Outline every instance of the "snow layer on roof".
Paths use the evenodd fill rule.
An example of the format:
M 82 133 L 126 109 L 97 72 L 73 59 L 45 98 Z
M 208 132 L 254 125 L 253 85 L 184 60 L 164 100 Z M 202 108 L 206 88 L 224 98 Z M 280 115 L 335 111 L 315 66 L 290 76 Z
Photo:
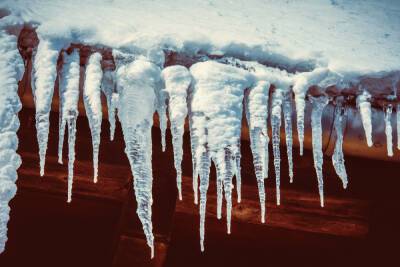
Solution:
M 27 22 L 38 25 L 38 32 L 43 35 L 70 39 L 86 43 L 128 48 L 141 51 L 156 47 L 195 52 L 199 51 L 236 56 L 244 59 L 272 62 L 278 65 L 292 67 L 302 65 L 323 66 L 335 71 L 355 71 L 364 73 L 396 70 L 400 69 L 400 1 L 388 0 L 345 1 L 341 0 L 300 1 L 240 0 L 233 1 L 221 0 L 177 0 L 173 1 L 161 0 L 148 1 L 142 0 L 129 1 L 125 0 L 89 0 L 85 1 L 71 0 L 67 1 L 55 0 L 4 0 L 0 5 L 3 14 L 12 13 L 0 20 L 0 26 L 20 24 Z

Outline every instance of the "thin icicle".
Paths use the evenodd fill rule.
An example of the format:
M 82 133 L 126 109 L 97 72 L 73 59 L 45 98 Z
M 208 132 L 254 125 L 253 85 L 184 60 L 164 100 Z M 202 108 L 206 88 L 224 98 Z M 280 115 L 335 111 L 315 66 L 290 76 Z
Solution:
M 62 147 L 64 135 L 65 123 L 68 127 L 68 158 L 69 156 L 68 165 L 68 195 L 67 202 L 72 202 L 72 191 L 74 168 L 75 154 L 76 122 L 78 115 L 79 85 L 80 66 L 79 53 L 75 49 L 69 56 L 66 52 L 63 52 L 63 65 L 61 73 L 59 86 L 60 90 L 60 98 L 61 108 L 60 115 L 59 150 L 59 155 L 62 155 Z
M 346 170 L 345 165 L 343 150 L 342 145 L 343 147 L 343 118 L 344 108 L 342 102 L 338 102 L 335 110 L 334 119 L 334 127 L 336 135 L 336 141 L 334 151 L 332 157 L 332 162 L 337 175 L 338 175 L 342 182 L 343 188 L 347 188 L 348 182 L 348 178 Z
M 286 93 L 283 103 L 283 113 L 284 117 L 285 133 L 287 150 L 288 164 L 289 171 L 290 183 L 293 183 L 293 164 L 292 147 L 293 143 L 292 126 L 292 92 L 290 91 Z
M 100 53 L 91 54 L 86 70 L 83 96 L 86 113 L 91 131 L 92 139 L 93 153 L 94 183 L 97 183 L 98 173 L 98 160 L 100 141 L 101 130 L 102 116 L 102 110 L 100 94 L 101 94 L 100 87 L 101 86 L 102 74 L 101 61 L 102 57 Z
M 24 70 L 24 66 L 17 47 L 17 39 L 0 30 L 0 254 L 4 251 L 7 240 L 7 226 L 10 216 L 10 210 L 9 203 L 15 195 L 17 190 L 16 181 L 18 177 L 17 170 L 21 164 L 21 157 L 16 153 L 18 146 L 18 139 L 17 132 L 20 126 L 18 117 L 18 113 L 22 107 L 18 94 L 18 82 L 22 77 Z
M 357 98 L 357 106 L 359 109 L 363 126 L 365 133 L 368 147 L 369 146 L 370 148 L 373 144 L 372 139 L 372 132 L 371 111 L 371 104 L 369 101 L 371 97 L 371 96 L 368 92 L 364 90 L 362 94 L 360 94 Z
M 389 157 L 392 157 L 393 155 L 393 151 L 392 132 L 391 118 L 392 112 L 392 105 L 388 105 L 385 109 L 385 132 L 387 140 L 387 152 Z
M 317 176 L 321 207 L 324 207 L 324 202 L 323 181 L 323 162 L 322 139 L 322 123 L 321 123 L 323 111 L 325 107 L 329 102 L 328 97 L 324 96 L 317 97 L 309 96 L 310 101 L 312 104 L 311 125 L 312 129 L 312 146 L 314 162 L 314 166 L 316 171 Z
M 320 82 L 325 78 L 326 78 L 329 73 L 328 69 L 324 68 L 318 68 L 310 72 L 303 73 L 297 76 L 293 87 L 293 91 L 295 95 L 295 100 L 297 120 L 297 128 L 299 143 L 300 155 L 303 155 L 304 131 L 304 127 L 305 103 L 305 99 L 309 86 L 316 85 Z
M 396 122 L 397 124 L 396 123 L 397 129 L 397 149 L 400 150 L 400 105 L 399 103 L 396 107 Z
M 45 159 L 46 155 L 49 129 L 49 116 L 51 108 L 51 103 L 53 96 L 55 82 L 57 74 L 57 62 L 59 54 L 60 45 L 52 42 L 39 36 L 40 41 L 37 50 L 33 55 L 32 80 L 32 86 L 36 111 L 35 120 L 36 118 L 36 124 L 37 138 L 39 147 L 40 167 L 40 175 L 44 176 Z
M 283 89 L 278 88 L 272 93 L 271 108 L 271 117 L 272 137 L 274 164 L 276 179 L 276 199 L 277 205 L 280 205 L 280 161 L 281 163 L 280 154 L 280 134 L 281 120 L 282 106 L 284 95 Z
M 180 66 L 173 66 L 165 68 L 162 72 L 162 75 L 165 86 L 165 90 L 168 94 L 168 108 L 171 125 L 172 140 L 174 153 L 174 162 L 177 178 L 176 176 L 179 200 L 182 200 L 182 191 L 181 187 L 182 179 L 182 169 L 181 165 L 183 153 L 183 137 L 185 120 L 188 111 L 186 102 L 188 89 L 192 80 L 190 73 L 187 68 Z
M 268 110 L 268 104 L 270 83 L 265 81 L 259 81 L 255 87 L 249 89 L 245 99 L 246 115 L 250 132 L 250 140 L 253 159 L 253 163 L 257 180 L 258 190 L 261 209 L 261 220 L 263 224 L 265 221 L 265 202 L 266 198 L 265 191 L 264 180 L 268 175 L 268 146 L 269 140 L 267 128 Z
M 112 141 L 114 140 L 114 136 L 116 124 L 116 115 L 118 104 L 118 94 L 116 90 L 115 79 L 115 75 L 114 71 L 110 70 L 104 70 L 103 77 L 102 75 L 101 89 L 104 94 L 106 97 L 108 112 L 108 119 L 110 126 L 110 140 Z
M 131 63 L 122 64 L 118 67 L 116 76 L 118 84 L 119 100 L 118 115 L 122 128 L 126 147 L 125 150 L 130 163 L 132 173 L 134 177 L 134 187 L 137 204 L 137 214 L 142 224 L 148 245 L 151 249 L 151 256 L 153 259 L 154 253 L 154 237 L 152 231 L 152 223 L 151 218 L 152 212 L 151 208 L 153 200 L 152 195 L 152 183 L 153 179 L 152 172 L 152 149 L 151 130 L 156 102 L 156 90 L 160 79 L 161 71 L 156 65 L 145 60 L 137 60 Z

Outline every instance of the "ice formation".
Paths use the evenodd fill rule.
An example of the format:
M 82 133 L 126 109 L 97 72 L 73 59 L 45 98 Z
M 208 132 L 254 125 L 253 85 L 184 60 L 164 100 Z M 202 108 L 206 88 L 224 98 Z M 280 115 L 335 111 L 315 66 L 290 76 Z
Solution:
M 322 138 L 322 126 L 321 122 L 323 110 L 328 103 L 328 97 L 324 96 L 314 97 L 310 95 L 310 100 L 312 104 L 311 124 L 312 130 L 312 147 L 314 162 L 314 166 L 316 171 L 318 184 L 318 188 L 320 197 L 320 203 L 321 207 L 324 207 L 324 203 L 323 180 L 323 171 L 322 167 L 323 163 Z
M 100 140 L 102 117 L 102 109 L 100 96 L 101 90 L 101 84 L 103 72 L 101 66 L 101 61 L 102 57 L 100 53 L 96 53 L 90 56 L 86 69 L 83 96 L 86 113 L 91 131 L 92 139 L 93 152 L 94 182 L 97 183 L 98 171 L 98 159 Z
M 182 169 L 181 165 L 183 153 L 182 146 L 183 148 L 183 138 L 185 119 L 188 113 L 187 102 L 187 92 L 192 81 L 192 78 L 188 69 L 183 66 L 171 66 L 163 69 L 162 74 L 166 93 L 167 91 L 169 117 L 171 124 L 172 141 L 174 153 L 174 164 L 176 172 L 176 176 L 179 200 L 182 200 L 182 191 L 181 187 L 182 179 Z
M 22 77 L 24 66 L 17 48 L 16 38 L 8 34 L 0 29 L 0 254 L 4 251 L 7 238 L 7 226 L 9 219 L 9 211 L 10 213 L 9 201 L 15 196 L 17 189 L 16 183 L 17 177 L 17 170 L 21 164 L 21 158 L 16 152 L 18 145 L 18 141 L 17 132 L 20 125 L 19 123 L 18 114 L 21 108 L 21 103 L 18 94 L 18 82 Z
M 119 97 L 118 116 L 121 123 L 123 133 L 126 147 L 125 151 L 128 157 L 134 179 L 134 187 L 137 204 L 137 212 L 147 239 L 147 243 L 151 249 L 151 257 L 154 257 L 154 237 L 152 232 L 151 209 L 153 200 L 152 197 L 152 183 L 153 181 L 151 160 L 152 154 L 151 129 L 153 120 L 153 113 L 155 112 L 157 103 L 156 94 L 159 89 L 161 71 L 159 67 L 148 61 L 143 59 L 139 59 L 132 62 L 121 64 L 116 71 L 116 78 Z

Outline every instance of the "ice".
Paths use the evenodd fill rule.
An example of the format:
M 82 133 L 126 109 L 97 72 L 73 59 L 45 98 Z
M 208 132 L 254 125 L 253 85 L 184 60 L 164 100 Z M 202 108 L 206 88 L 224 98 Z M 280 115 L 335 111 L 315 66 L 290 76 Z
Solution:
M 361 117 L 362 122 L 366 137 L 368 147 L 369 146 L 370 148 L 373 144 L 372 139 L 372 132 L 371 111 L 371 104 L 369 101 L 371 97 L 371 96 L 368 92 L 364 90 L 361 94 L 357 96 L 357 106 L 359 110 Z
M 322 96 L 317 97 L 309 96 L 310 101 L 312 104 L 311 125 L 312 131 L 312 148 L 314 161 L 314 165 L 316 172 L 317 176 L 319 193 L 320 197 L 320 203 L 321 207 L 324 207 L 323 179 L 323 168 L 322 170 L 323 162 L 322 139 L 322 125 L 321 121 L 324 108 L 329 103 L 328 97 Z
M 283 108 L 284 121 L 285 129 L 286 145 L 287 149 L 288 165 L 289 171 L 290 183 L 293 183 L 293 164 L 292 147 L 293 143 L 292 128 L 292 92 L 290 91 L 285 94 L 285 95 L 282 106 Z
M 174 162 L 177 178 L 176 176 L 179 200 L 182 200 L 182 191 L 181 187 L 182 179 L 182 169 L 181 165 L 183 153 L 183 138 L 185 119 L 188 113 L 187 104 L 187 90 L 188 90 L 192 80 L 189 70 L 183 66 L 177 66 L 166 67 L 162 72 L 162 77 L 164 81 L 165 90 L 168 95 L 168 108 L 171 125 L 172 140 L 174 153 Z
M 68 195 L 67 202 L 72 202 L 72 190 L 74 169 L 75 153 L 76 126 L 76 122 L 78 115 L 79 86 L 80 68 L 80 59 L 78 50 L 75 50 L 70 54 L 63 52 L 63 66 L 60 75 L 59 89 L 60 91 L 60 101 L 59 138 L 59 161 L 62 157 L 62 152 L 65 127 L 66 123 L 68 127 Z
M 154 237 L 152 231 L 152 223 L 151 218 L 152 212 L 151 208 L 153 200 L 152 197 L 152 151 L 151 130 L 153 119 L 153 114 L 156 108 L 156 94 L 159 83 L 161 72 L 160 68 L 154 64 L 144 59 L 139 59 L 129 63 L 122 64 L 118 67 L 116 75 L 119 96 L 118 116 L 121 123 L 125 144 L 125 151 L 128 157 L 134 179 L 134 187 L 137 204 L 137 213 L 142 224 L 148 245 L 151 249 L 151 257 L 154 257 Z
M 7 225 L 10 217 L 9 216 L 10 211 L 9 202 L 15 195 L 17 190 L 16 182 L 17 178 L 17 170 L 21 164 L 21 158 L 16 152 L 18 145 L 18 140 L 17 133 L 19 126 L 18 112 L 21 110 L 21 103 L 18 94 L 18 82 L 22 77 L 24 66 L 17 47 L 17 42 L 16 38 L 0 30 L 0 253 L 4 252 L 7 239 Z
M 303 155 L 304 131 L 304 125 L 305 103 L 305 98 L 308 90 L 310 86 L 318 84 L 320 82 L 328 75 L 329 71 L 327 68 L 318 68 L 310 72 L 302 73 L 296 76 L 293 88 L 293 92 L 295 95 L 295 101 L 297 116 L 297 128 L 299 143 L 300 155 Z
M 266 197 L 265 193 L 264 180 L 268 175 L 268 162 L 269 164 L 268 146 L 269 140 L 267 128 L 268 110 L 268 104 L 270 83 L 266 81 L 260 81 L 253 87 L 249 89 L 246 95 L 245 101 L 246 115 L 250 133 L 250 144 L 253 157 L 253 161 L 257 182 L 261 211 L 261 220 L 263 224 L 265 221 L 265 205 Z
M 116 115 L 118 104 L 118 94 L 116 90 L 115 79 L 115 72 L 112 70 L 107 70 L 109 69 L 105 70 L 102 77 L 101 88 L 101 89 L 104 94 L 106 97 L 108 112 L 108 119 L 110 126 L 110 140 L 112 141 L 114 138 L 115 129 L 116 125 Z
M 97 183 L 98 173 L 98 160 L 100 141 L 101 130 L 102 116 L 102 110 L 100 94 L 101 94 L 101 84 L 103 72 L 102 70 L 101 63 L 102 57 L 100 53 L 95 53 L 89 57 L 89 61 L 86 67 L 85 80 L 84 84 L 83 97 L 86 113 L 88 120 L 91 132 L 92 138 L 93 154 L 94 182 Z
M 276 179 L 276 201 L 277 205 L 280 205 L 280 161 L 281 163 L 280 154 L 280 134 L 281 120 L 282 106 L 285 92 L 281 88 L 277 88 L 272 92 L 271 109 L 271 117 L 272 137 L 274 164 Z
M 332 162 L 337 175 L 338 175 L 342 182 L 343 188 L 347 188 L 348 182 L 348 178 L 346 170 L 345 165 L 343 150 L 343 117 L 345 110 L 341 101 L 337 101 L 334 114 L 334 127 L 336 135 L 336 141 L 334 151 L 332 155 Z
M 207 61 L 194 64 L 190 69 L 194 82 L 190 94 L 190 120 L 192 148 L 195 160 L 194 167 L 195 167 L 194 174 L 209 173 L 209 164 L 201 164 L 200 159 L 201 155 L 205 154 L 209 156 L 216 166 L 217 174 L 217 217 L 221 217 L 222 211 L 222 190 L 224 193 L 226 202 L 227 232 L 230 233 L 230 227 L 232 200 L 232 190 L 233 188 L 232 179 L 237 169 L 237 156 L 240 151 L 240 141 L 242 110 L 242 105 L 244 90 L 250 87 L 254 82 L 253 76 L 247 71 L 212 61 Z M 205 210 L 205 195 L 201 191 L 200 203 L 204 203 Z M 199 239 L 204 240 L 203 231 Z
M 392 105 L 389 104 L 385 109 L 385 131 L 387 142 L 387 153 L 389 157 L 392 157 L 393 155 L 393 151 L 392 132 L 391 118 L 392 112 Z
M 59 56 L 60 44 L 46 38 L 39 36 L 40 41 L 36 52 L 33 53 L 32 82 L 32 88 L 34 97 L 36 112 L 36 124 L 37 138 L 39 146 L 40 168 L 40 175 L 44 176 L 45 160 L 48 140 L 49 128 L 49 117 L 53 95 L 56 77 L 57 77 L 57 61 Z

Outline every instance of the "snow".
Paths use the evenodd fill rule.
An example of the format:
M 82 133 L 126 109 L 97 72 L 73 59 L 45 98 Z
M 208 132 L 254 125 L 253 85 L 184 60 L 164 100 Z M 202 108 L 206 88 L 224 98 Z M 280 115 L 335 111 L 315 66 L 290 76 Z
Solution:
M 3 31 L 0 31 L 0 254 L 4 251 L 7 238 L 7 226 L 9 219 L 9 215 L 10 209 L 8 203 L 15 196 L 17 189 L 16 183 L 17 177 L 17 170 L 21 164 L 21 158 L 16 152 L 18 145 L 17 133 L 19 126 L 19 120 L 17 114 L 21 108 L 21 103 L 17 94 L 18 86 L 18 82 L 22 77 L 24 66 L 16 46 L 16 38 L 7 34 Z

